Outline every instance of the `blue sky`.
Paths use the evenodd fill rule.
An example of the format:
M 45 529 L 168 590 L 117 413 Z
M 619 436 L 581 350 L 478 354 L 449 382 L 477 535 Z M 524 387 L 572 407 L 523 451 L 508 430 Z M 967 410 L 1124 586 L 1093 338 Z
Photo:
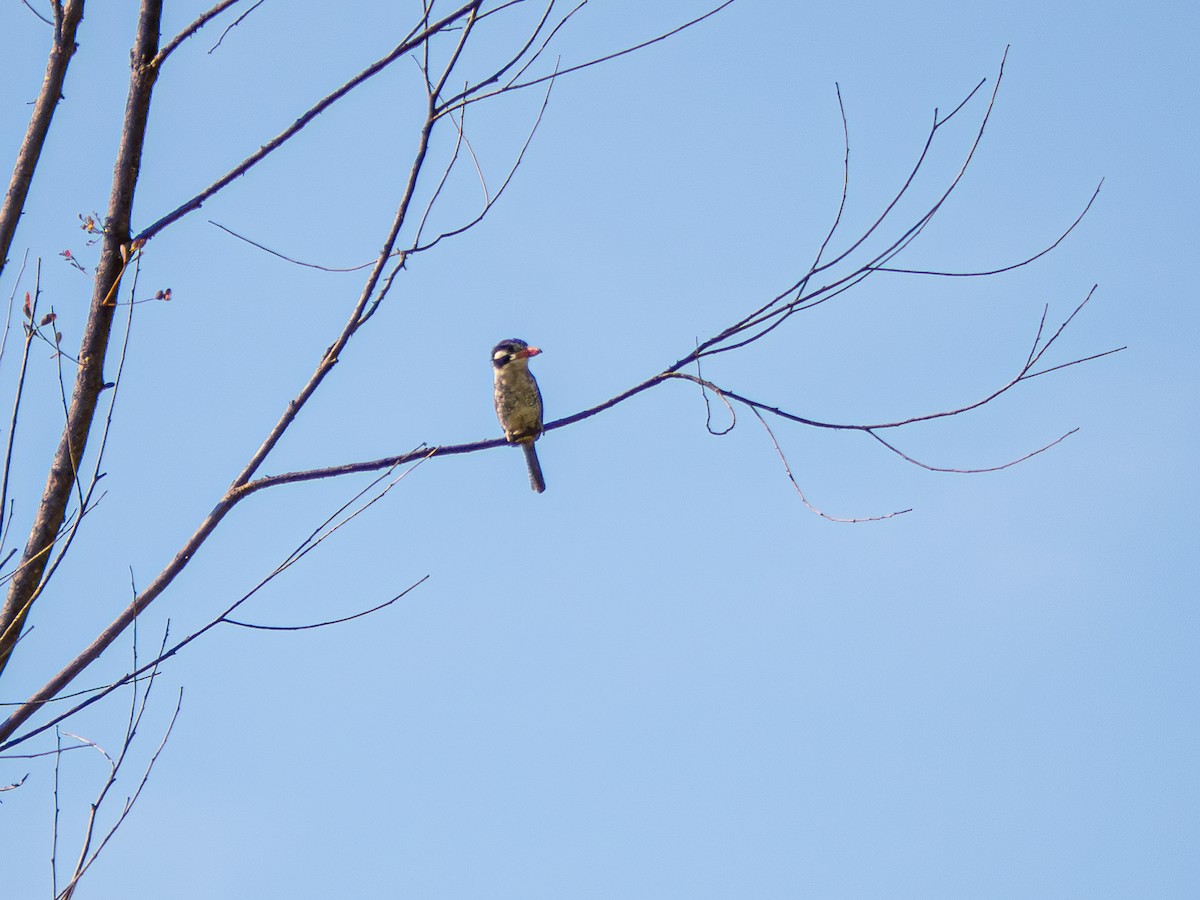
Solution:
M 477 229 L 416 258 L 263 471 L 328 465 L 495 436 L 488 349 L 517 335 L 545 349 L 534 362 L 551 419 L 589 407 L 654 374 L 803 274 L 838 208 L 843 147 L 835 81 L 850 119 L 851 181 L 841 246 L 876 217 L 913 165 L 935 109 L 950 110 L 1009 53 L 1002 88 L 978 156 L 951 202 L 901 260 L 914 268 L 983 269 L 1017 261 L 1053 241 L 1106 179 L 1093 211 L 1058 250 L 1035 265 L 987 280 L 882 275 L 704 370 L 718 384 L 818 420 L 890 420 L 971 403 L 1008 379 L 1023 360 L 1045 304 L 1056 323 L 1100 285 L 1047 361 L 1055 364 L 1128 344 L 1122 354 L 1031 381 L 973 414 L 901 431 L 898 446 L 937 467 L 991 467 L 1080 428 L 1053 451 L 993 475 L 932 474 L 904 463 L 861 435 L 772 426 L 808 499 L 838 517 L 914 511 L 882 523 L 834 525 L 803 507 L 758 422 L 743 409 L 732 434 L 710 438 L 700 397 L 685 383 L 667 384 L 540 441 L 547 493 L 529 492 L 519 453 L 503 449 L 429 462 L 239 612 L 246 621 L 295 625 L 354 613 L 430 577 L 396 606 L 339 627 L 285 635 L 220 627 L 166 665 L 135 756 L 144 765 L 184 687 L 181 717 L 136 808 L 83 884 L 84 896 L 522 898 L 1193 897 L 1200 893 L 1195 548 L 1198 314 L 1185 276 L 1195 258 L 1194 8 L 1181 2 L 1127 10 L 1072 4 L 842 4 L 835 9 L 744 0 L 676 39 L 558 82 L 530 152 L 504 197 Z M 289 267 L 212 227 L 211 219 L 292 256 L 337 267 L 370 260 L 390 220 L 414 147 L 420 73 L 406 61 L 321 117 L 302 138 L 147 246 L 138 292 L 171 287 L 171 303 L 139 305 L 105 468 L 107 489 L 0 686 L 0 700 L 21 700 L 86 644 L 177 551 L 305 380 L 353 305 L 363 278 Z M 407 33 L 417 4 L 293 2 L 264 4 L 208 55 L 219 28 L 184 46 L 161 77 L 134 218 L 143 227 L 221 174 Z M 91 285 L 56 254 L 90 258 L 76 215 L 105 207 L 126 83 L 130 11 L 93 3 L 30 207 L 9 257 L 43 257 L 43 302 L 54 303 L 66 346 L 77 345 Z M 252 586 L 366 480 L 343 479 L 267 491 L 240 506 L 139 626 L 140 649 L 199 627 Z M 12 896 L 47 896 L 54 769 L 44 762 L 11 761 L 0 782 L 30 777 L 0 808 Z M 12 160 L 44 65 L 46 29 L 15 1 L 0 14 L 0 159 Z M 704 3 L 592 2 L 560 36 L 565 65 L 623 47 L 703 11 Z M 61 415 L 54 362 L 34 352 L 16 521 L 28 522 Z M 468 113 L 469 135 L 490 185 L 501 181 L 542 102 L 531 90 Z M 72 856 L 106 764 L 94 751 L 63 758 L 59 865 Z M 908 215 L 953 177 L 983 108 L 978 97 L 930 158 Z M 431 222 L 452 227 L 478 209 L 478 179 L 464 168 Z M 127 705 L 114 699 L 68 727 L 115 750 Z M 128 664 L 124 648 L 82 678 L 97 685 Z M 163 32 L 173 34 L 205 5 L 171 4 Z M 464 72 L 479 72 L 517 31 L 486 43 Z M 0 282 L 4 295 L 32 287 L 11 263 Z M 133 769 L 116 785 L 116 807 L 137 785 Z

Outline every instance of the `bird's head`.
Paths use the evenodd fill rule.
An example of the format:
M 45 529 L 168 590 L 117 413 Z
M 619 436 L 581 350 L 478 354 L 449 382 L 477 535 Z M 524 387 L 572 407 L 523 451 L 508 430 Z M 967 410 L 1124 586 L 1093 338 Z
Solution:
M 529 345 L 524 341 L 517 339 L 507 339 L 498 343 L 492 350 L 492 359 L 494 367 L 499 369 L 517 361 L 526 361 L 530 358 L 543 352 L 538 348 Z

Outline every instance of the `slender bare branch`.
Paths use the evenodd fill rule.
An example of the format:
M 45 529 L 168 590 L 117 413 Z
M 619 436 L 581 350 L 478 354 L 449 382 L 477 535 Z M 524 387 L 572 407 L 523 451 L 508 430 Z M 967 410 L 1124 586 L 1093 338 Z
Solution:
M 835 88 L 842 127 L 844 152 L 843 159 L 843 173 L 841 194 L 836 214 L 830 228 L 820 246 L 809 270 L 810 274 L 816 270 L 828 246 L 838 229 L 845 209 L 848 197 L 850 174 L 850 142 L 847 115 L 839 84 L 835 83 Z M 807 283 L 807 277 L 801 284 L 800 289 Z
M 773 431 L 759 411 L 752 408 L 752 411 L 765 429 L 788 478 L 804 505 L 812 512 L 822 518 L 835 523 L 854 524 L 886 520 L 913 511 L 910 508 L 870 517 L 836 517 L 826 513 L 815 506 L 810 502 L 795 477 L 784 453 Z
M 60 536 L 56 551 L 48 566 L 34 595 L 42 595 L 69 551 L 87 514 L 98 504 L 99 499 L 92 500 L 103 476 L 101 470 L 103 464 L 127 357 L 132 327 L 134 304 L 132 300 L 140 273 L 140 260 L 136 265 L 130 289 L 131 302 L 129 303 L 123 339 L 114 380 L 106 385 L 109 395 L 108 410 L 101 430 L 98 447 L 86 491 L 82 487 L 82 483 L 76 479 L 80 514 L 74 518 L 69 528 L 65 530 L 65 537 Z
M 299 625 L 268 625 L 244 622 L 226 617 L 221 618 L 224 623 L 253 630 L 283 632 L 310 630 L 341 624 L 370 615 L 396 603 L 410 592 L 423 583 L 431 576 L 427 574 L 395 596 L 386 601 L 354 614 L 330 620 Z
M 158 760 L 172 733 L 182 707 L 183 689 L 179 688 L 177 703 L 167 727 L 155 751 L 151 757 L 133 794 L 127 798 L 121 813 L 87 860 L 81 860 L 71 881 L 61 894 L 56 895 L 61 900 L 70 900 L 79 881 L 95 861 L 127 817 L 140 797 Z M 114 768 L 111 782 L 106 783 L 105 790 L 115 781 L 116 773 Z M 93 805 L 93 811 L 98 808 L 98 803 Z
M 168 57 L 186 40 L 193 36 L 210 21 L 241 0 L 221 0 L 199 16 L 178 34 L 164 45 L 154 58 L 153 63 L 154 67 L 161 67 Z
M 364 263 L 348 267 L 335 267 L 303 261 L 279 252 L 233 230 L 213 220 L 208 220 L 210 224 L 225 232 L 231 236 L 291 264 L 320 271 L 338 274 L 350 273 L 373 267 L 376 263 L 375 257 Z
M 33 323 L 36 319 L 37 301 L 40 294 L 40 258 L 36 267 L 35 283 L 29 308 L 31 314 L 24 324 L 25 338 L 17 382 L 5 451 L 2 480 L 0 478 L 0 510 L 7 508 L 10 473 L 18 425 L 21 401 L 24 394 L 24 387 L 33 335 Z M 3 530 L 6 534 L 9 520 L 6 517 Z
M 490 75 L 480 81 L 473 87 L 469 86 L 461 93 L 452 97 L 439 107 L 439 114 L 457 105 L 457 101 L 463 96 L 467 96 L 479 90 L 484 86 L 498 82 L 503 76 L 508 71 L 519 62 L 536 40 L 537 36 L 543 28 L 555 4 L 555 0 L 550 0 L 545 9 L 541 18 L 523 46 L 514 54 L 510 55 L 508 61 Z M 441 92 L 431 91 L 435 96 L 439 96 Z
M 46 24 L 53 28 L 55 25 L 54 21 L 53 21 L 37 10 L 30 4 L 29 0 L 21 0 L 22 4 L 34 14 L 38 18 Z
M 557 35 L 586 4 L 588 0 L 582 0 L 560 20 L 538 48 L 512 77 L 507 85 L 510 86 L 518 81 L 540 58 Z M 559 70 L 562 58 L 556 59 L 555 72 Z
M 943 192 L 921 217 L 867 262 L 807 295 L 801 295 L 776 308 L 777 304 L 803 288 L 812 276 L 835 266 L 860 247 L 884 222 L 913 184 L 926 159 L 938 131 L 958 113 L 982 86 L 982 80 L 948 116 L 940 117 L 936 109 L 931 128 L 916 162 L 901 187 L 873 223 L 845 250 L 833 259 L 813 268 L 790 287 L 758 310 L 700 346 L 700 354 L 737 334 L 770 323 L 773 319 L 790 317 L 800 306 L 810 307 L 824 301 L 820 299 L 846 286 L 857 283 L 874 271 L 876 266 L 903 250 L 926 226 L 946 202 L 965 174 L 980 144 L 994 107 L 1003 76 L 1006 49 L 990 99 L 975 133 L 975 137 L 956 175 Z M 759 338 L 773 329 L 767 329 Z
M 477 10 L 482 0 L 471 0 L 456 10 L 421 31 L 417 36 L 407 38 L 386 55 L 369 66 L 312 106 L 287 128 L 210 185 L 141 231 L 136 239 L 147 242 L 169 225 L 201 207 L 205 202 L 285 144 L 333 104 L 435 35 L 445 30 L 453 23 Z
M 418 244 L 428 220 L 459 158 L 461 150 L 465 142 L 465 114 L 462 123 L 451 117 L 456 129 L 457 137 L 450 158 L 444 167 L 440 178 L 426 205 L 417 227 L 413 243 Z M 486 183 L 484 189 L 486 199 Z M 478 163 L 476 165 L 478 172 Z
M 701 373 L 701 362 L 697 358 L 696 363 L 697 374 L 695 377 L 679 375 L 698 384 L 701 389 L 701 395 L 704 401 L 706 413 L 705 428 L 710 435 L 717 436 L 722 436 L 733 431 L 737 424 L 737 417 L 735 408 L 717 386 L 703 379 Z M 725 429 L 713 429 L 712 424 L 712 408 L 708 396 L 710 392 L 715 393 L 730 414 L 730 423 Z
M 29 252 L 27 248 L 22 256 L 21 265 L 17 272 L 9 298 L 3 331 L 0 335 L 0 364 L 1 366 L 8 346 L 7 341 L 11 328 L 16 297 L 22 281 L 28 260 Z
M 35 171 L 58 103 L 61 98 L 69 65 L 76 48 L 76 33 L 83 16 L 84 0 L 66 0 L 56 23 L 52 46 L 48 58 L 42 86 L 37 96 L 25 135 L 17 155 L 9 185 L 0 212 L 0 274 L 6 264 L 10 248 L 23 212 Z
M 869 429 L 864 431 L 890 451 L 906 461 L 920 468 L 933 472 L 959 474 L 979 474 L 999 471 L 1012 467 L 1044 452 L 1052 448 L 1079 431 L 1079 428 L 1073 428 L 1059 437 L 1041 447 L 1009 461 L 994 466 L 977 468 L 945 467 L 934 466 L 918 460 L 902 451 Z
M 220 47 L 224 40 L 234 28 L 238 27 L 243 21 L 263 4 L 266 0 L 258 0 L 225 28 L 214 45 L 206 52 L 211 55 Z
M 548 105 L 554 82 L 550 81 L 548 85 L 541 107 L 516 159 L 495 195 L 485 198 L 484 206 L 475 217 L 460 227 L 442 233 L 427 244 L 421 245 L 415 242 L 407 253 L 412 254 L 429 250 L 443 240 L 462 234 L 480 223 L 504 193 L 521 165 L 542 121 Z M 420 236 L 418 231 L 418 241 Z
M 730 6 L 736 0 L 727 0 L 705 13 L 668 31 L 629 47 L 555 72 L 526 82 L 511 84 L 490 92 L 479 93 L 486 87 L 498 80 L 501 76 L 497 75 L 478 83 L 469 89 L 449 99 L 444 108 L 448 110 L 467 103 L 478 102 L 500 94 L 532 87 L 558 77 L 575 73 L 638 51 L 668 39 L 699 24 Z
M 482 11 L 478 17 L 480 21 L 518 6 L 522 5 L 527 0 L 508 0 L 498 6 L 486 11 Z
M 1036 364 L 1062 334 L 1066 328 L 1083 309 L 1093 297 L 1098 285 L 1093 285 L 1084 298 L 1072 312 L 1059 326 L 1053 335 L 1044 342 L 1041 349 L 1034 353 L 1030 362 L 1030 367 Z
M 983 277 L 1005 273 L 1027 266 L 1053 251 L 1073 232 L 1090 210 L 1098 196 L 1105 180 L 1101 179 L 1084 208 L 1077 217 L 1053 242 L 1034 254 L 1018 262 L 988 270 L 960 272 L 900 268 L 884 266 L 872 266 L 873 271 L 909 274 L 928 275 L 942 277 Z
M 57 853 L 59 834 L 59 819 L 61 812 L 59 793 L 60 789 L 60 772 L 62 756 L 62 733 L 57 726 L 55 732 L 56 742 L 53 797 L 54 807 L 52 830 L 51 856 L 50 860 L 52 880 L 53 896 L 58 897 L 57 880 Z

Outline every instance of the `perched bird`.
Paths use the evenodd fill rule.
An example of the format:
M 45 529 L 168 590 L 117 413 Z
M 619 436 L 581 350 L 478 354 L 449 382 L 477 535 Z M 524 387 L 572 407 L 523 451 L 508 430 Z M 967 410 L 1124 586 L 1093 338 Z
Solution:
M 528 365 L 528 359 L 543 352 L 519 339 L 508 339 L 498 343 L 492 350 L 492 360 L 494 371 L 494 399 L 497 416 L 509 442 L 521 445 L 525 455 L 532 489 L 540 494 L 546 489 L 534 444 L 543 432 L 543 413 L 542 400 L 537 383 Z

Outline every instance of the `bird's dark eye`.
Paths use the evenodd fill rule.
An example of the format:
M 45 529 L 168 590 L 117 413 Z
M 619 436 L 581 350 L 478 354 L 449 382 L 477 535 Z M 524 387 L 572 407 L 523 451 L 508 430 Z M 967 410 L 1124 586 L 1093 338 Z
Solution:
M 496 368 L 501 368 L 518 358 L 528 345 L 522 341 L 513 339 L 499 342 L 493 349 L 493 363 Z

